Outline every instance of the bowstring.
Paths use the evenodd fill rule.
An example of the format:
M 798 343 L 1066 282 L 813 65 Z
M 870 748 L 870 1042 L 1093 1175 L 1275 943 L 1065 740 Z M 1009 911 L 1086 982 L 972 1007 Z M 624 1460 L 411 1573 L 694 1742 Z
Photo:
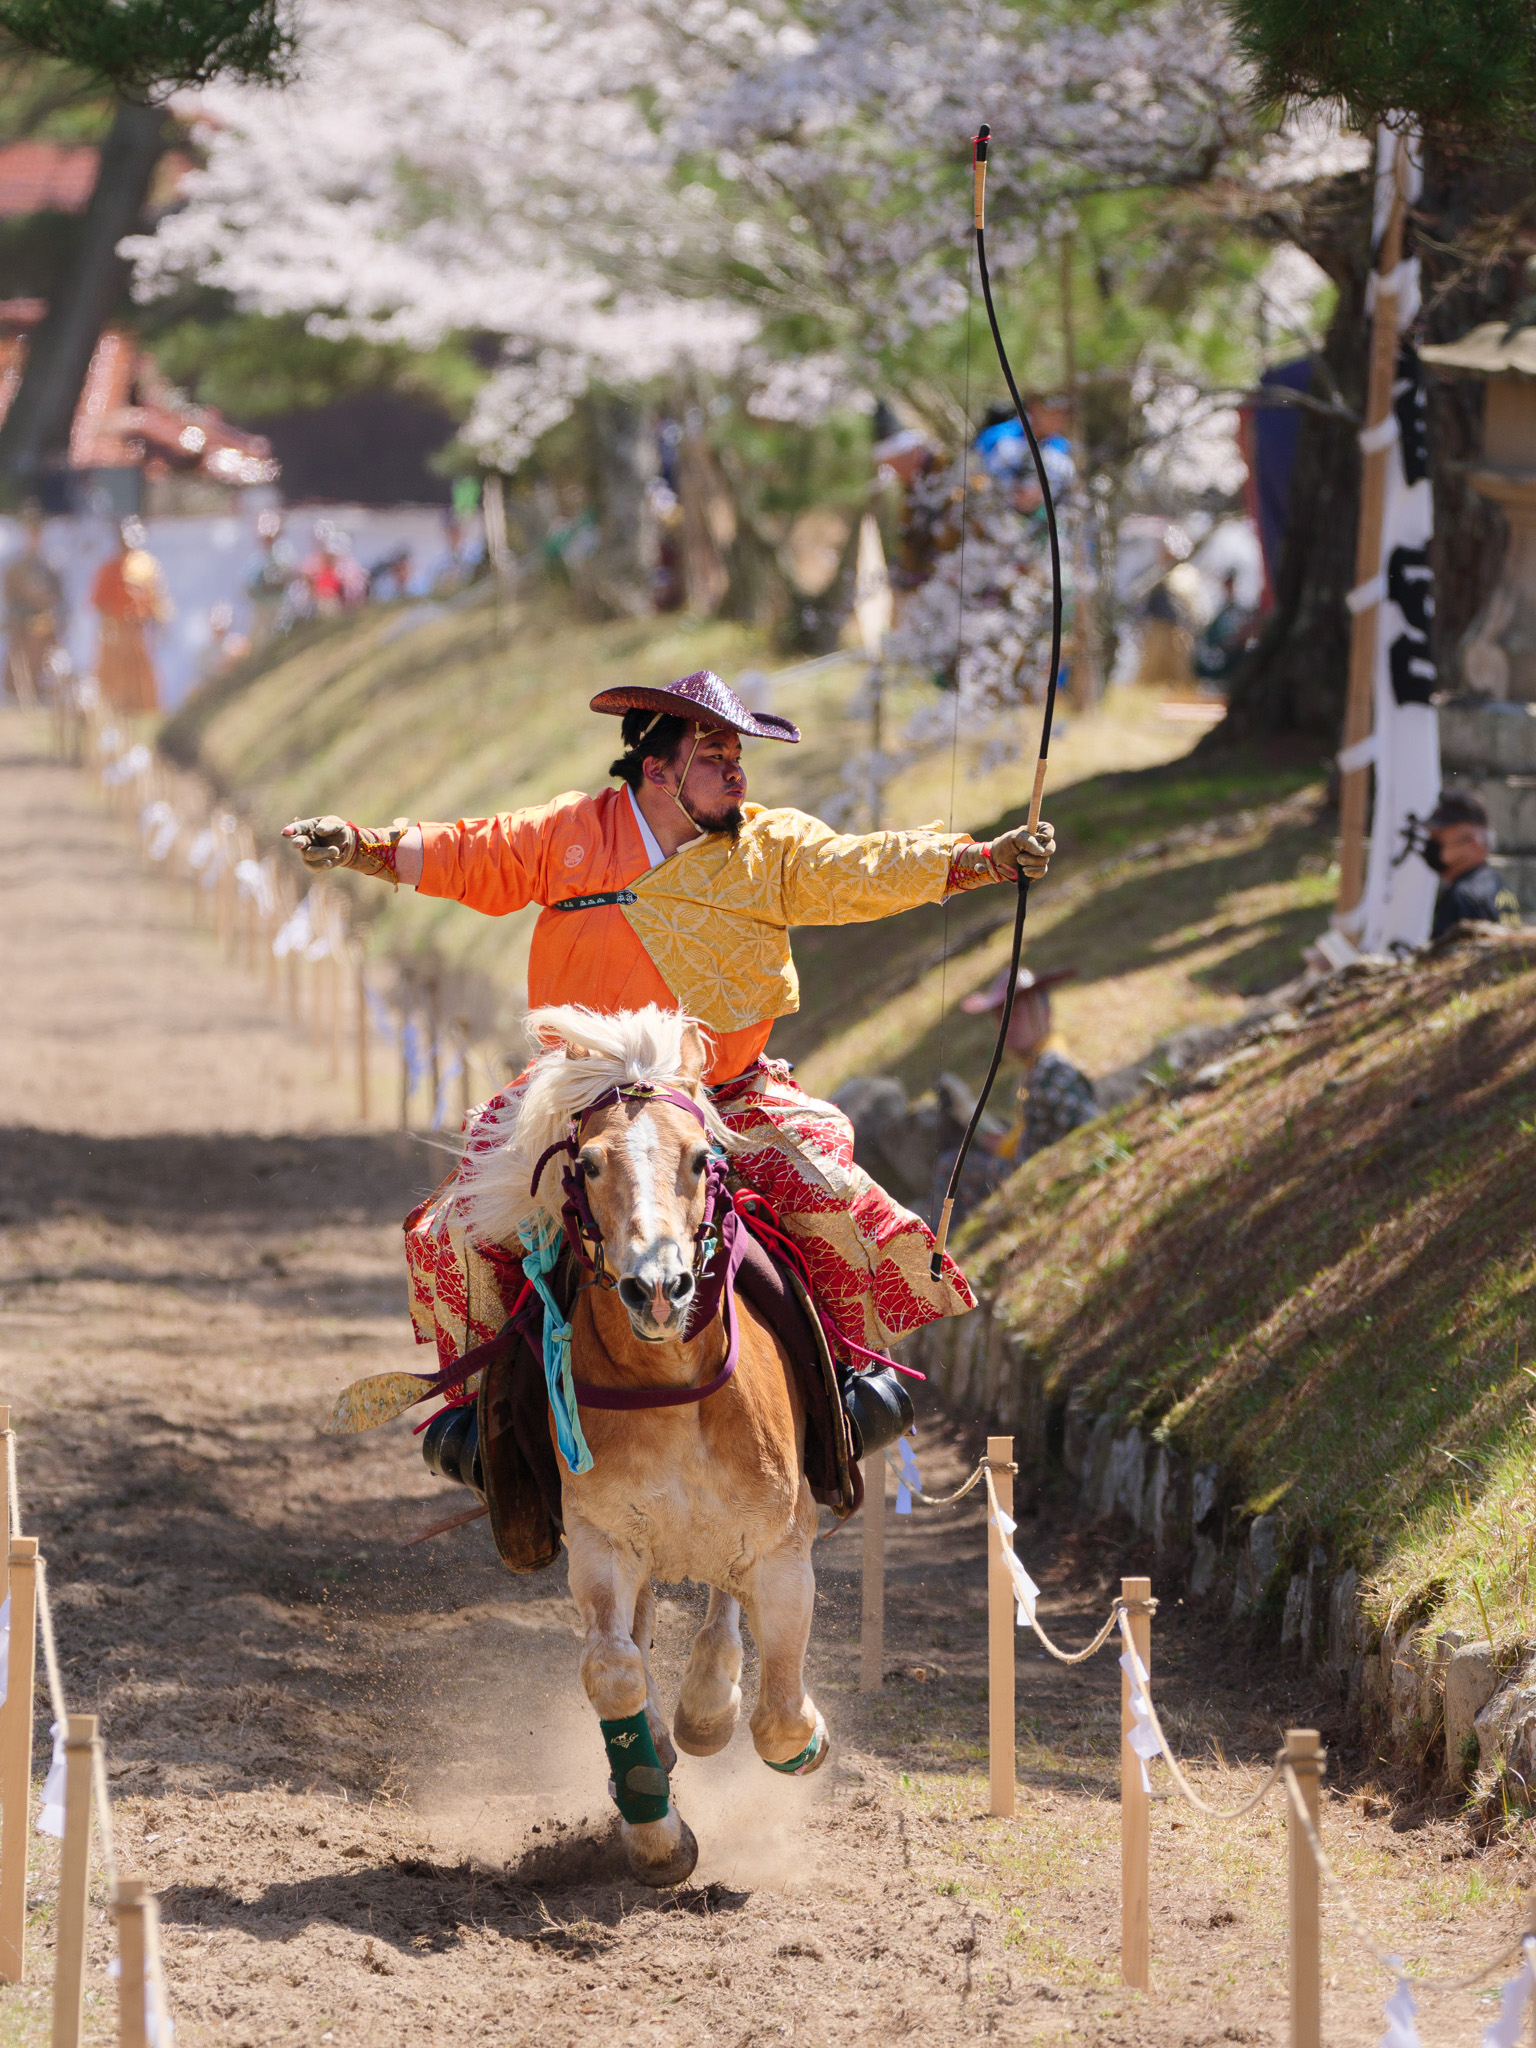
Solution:
M 973 257 L 973 237 L 967 236 L 967 283 L 964 346 L 962 489 L 956 648 L 947 829 L 952 836 L 954 829 L 961 678 L 964 647 L 965 560 L 968 525 L 968 460 L 971 443 L 971 343 L 975 288 Z M 942 908 L 941 988 L 938 1039 L 938 1070 L 944 1072 L 947 1041 L 947 964 L 949 948 L 952 898 L 946 893 Z

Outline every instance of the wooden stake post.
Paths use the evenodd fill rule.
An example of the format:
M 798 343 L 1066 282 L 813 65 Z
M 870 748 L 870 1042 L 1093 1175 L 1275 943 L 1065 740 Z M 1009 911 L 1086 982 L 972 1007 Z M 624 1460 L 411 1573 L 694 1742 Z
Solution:
M 1015 1595 L 1004 1557 L 1002 1532 L 988 1518 L 989 1709 L 990 1814 L 1003 1818 L 1015 1813 L 1016 1720 L 1015 1715 Z M 986 1450 L 999 1509 L 1011 1517 L 1014 1497 L 1013 1466 L 1013 1437 L 988 1437 Z
M 163 2037 L 164 2000 L 159 1965 L 157 1901 L 145 1879 L 124 1877 L 117 1884 L 113 1910 L 117 1922 L 120 1965 L 119 1994 L 119 2048 L 149 2048 L 146 2011 L 151 2006 L 156 2014 L 156 2031 Z
M 1398 344 L 1397 297 L 1392 280 L 1402 255 L 1404 209 L 1401 186 L 1403 144 L 1398 140 L 1394 152 L 1395 193 L 1379 250 L 1372 324 L 1365 419 L 1366 431 L 1381 425 L 1389 415 Z M 1343 745 L 1346 750 L 1367 738 L 1372 730 L 1379 601 L 1352 614 Z M 1341 834 L 1339 912 L 1354 911 L 1363 897 L 1369 768 L 1359 768 L 1343 773 L 1340 792 Z M 1355 578 L 1356 589 L 1366 585 L 1381 573 L 1381 553 L 1389 447 L 1364 453 Z
M 27 1856 L 29 1839 L 36 1631 L 36 1567 L 38 1544 L 35 1538 L 12 1537 L 9 1544 L 9 1581 L 11 1612 L 6 1698 L 0 1709 L 0 1981 L 21 1982 L 24 1972 Z
M 1122 1978 L 1127 1985 L 1144 1990 L 1150 1988 L 1149 1925 L 1149 1846 L 1150 1800 L 1143 1783 L 1143 1761 L 1130 1745 L 1129 1736 L 1136 1724 L 1132 1706 L 1133 1692 L 1130 1676 L 1122 1670 L 1121 1723 Z M 1151 1662 L 1151 1581 L 1144 1577 L 1126 1577 L 1121 1581 L 1121 1597 L 1128 1611 L 1130 1631 L 1135 1650 L 1150 1679 Z
M 8 1552 L 11 1508 L 9 1485 L 9 1459 L 4 1454 L 5 1445 L 4 1440 L 10 1429 L 10 1406 L 0 1403 L 0 1599 L 4 1598 L 8 1590 Z
M 369 1120 L 370 1040 L 365 970 L 366 952 L 361 942 L 353 938 L 349 944 L 349 955 L 353 973 L 356 1071 L 359 1123 L 366 1126 Z
M 58 1901 L 51 2048 L 80 2048 L 89 1874 L 89 1854 L 94 1752 L 98 1731 L 97 1716 L 70 1716 L 66 1724 L 65 1753 L 66 1767 L 65 1820 Z
M 860 1658 L 860 1691 L 880 1689 L 883 1682 L 884 1644 L 884 1592 L 886 1509 L 886 1462 L 882 1452 L 864 1459 L 862 1467 L 864 1483 Z
M 1321 2048 L 1320 1880 L 1314 1856 L 1294 1807 L 1288 1795 L 1290 2048 Z M 1320 1780 L 1326 1756 L 1317 1731 L 1308 1729 L 1286 1730 L 1285 1758 L 1297 1778 L 1303 1803 L 1315 1832 L 1320 1826 Z

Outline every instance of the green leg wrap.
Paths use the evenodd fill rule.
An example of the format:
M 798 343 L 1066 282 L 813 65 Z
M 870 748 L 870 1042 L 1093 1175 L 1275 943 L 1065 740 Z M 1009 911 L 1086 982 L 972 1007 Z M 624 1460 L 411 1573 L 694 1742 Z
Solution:
M 669 1808 L 669 1779 L 660 1764 L 644 1710 L 618 1720 L 599 1720 L 611 1766 L 617 1803 L 622 1817 L 632 1824 L 663 1820 Z
M 795 1775 L 803 1774 L 815 1761 L 820 1753 L 823 1739 L 819 1730 L 802 1751 L 792 1758 L 777 1762 L 764 1758 L 770 1768 L 781 1773 Z

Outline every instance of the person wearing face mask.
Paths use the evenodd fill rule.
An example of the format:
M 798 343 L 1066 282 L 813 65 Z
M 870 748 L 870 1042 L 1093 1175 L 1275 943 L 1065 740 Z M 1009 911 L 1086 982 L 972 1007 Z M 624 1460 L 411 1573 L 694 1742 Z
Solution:
M 1441 879 L 1433 917 L 1431 940 L 1438 939 L 1461 921 L 1482 921 L 1517 928 L 1524 924 L 1519 900 L 1503 877 L 1488 861 L 1491 839 L 1487 810 L 1481 799 L 1469 791 L 1444 790 L 1426 823 L 1427 839 L 1423 857 Z
M 804 811 L 748 803 L 742 737 L 799 742 L 789 720 L 749 710 L 718 676 L 705 670 L 664 687 L 629 686 L 602 691 L 590 708 L 620 718 L 623 750 L 610 769 L 619 786 L 484 819 L 368 829 L 334 815 L 295 821 L 285 832 L 312 871 L 344 866 L 497 916 L 539 904 L 528 964 L 529 1006 L 577 1002 L 603 1015 L 653 1004 L 686 1010 L 706 1026 L 711 1057 L 704 1078 L 721 1119 L 742 1141 L 732 1172 L 771 1203 L 805 1257 L 815 1287 L 854 1342 L 878 1351 L 899 1335 L 974 1305 L 962 1273 L 947 1257 L 940 1280 L 929 1277 L 933 1234 L 854 1163 L 854 1127 L 836 1106 L 805 1094 L 785 1063 L 765 1056 L 773 1019 L 799 1007 L 789 928 L 867 922 L 979 887 L 1043 876 L 1055 846 L 1051 826 L 1017 827 L 984 844 L 938 827 L 842 834 Z M 450 1360 L 497 1331 L 504 1313 L 495 1284 L 498 1251 L 469 1237 L 452 1176 L 407 1226 L 416 1332 Z M 522 1079 L 470 1117 L 464 1155 L 506 1140 Z

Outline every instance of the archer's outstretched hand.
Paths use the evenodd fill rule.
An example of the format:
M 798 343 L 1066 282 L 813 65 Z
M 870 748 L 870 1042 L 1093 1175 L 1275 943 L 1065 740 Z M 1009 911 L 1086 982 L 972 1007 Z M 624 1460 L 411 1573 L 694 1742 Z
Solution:
M 402 878 L 412 882 L 420 877 L 419 834 L 415 832 L 416 867 L 403 877 L 399 867 L 400 843 L 407 834 L 399 824 L 386 830 L 358 826 L 332 813 L 319 817 L 295 820 L 284 829 L 284 835 L 295 847 L 309 870 L 322 874 L 343 866 L 399 885 Z
M 1033 834 L 1023 825 L 991 841 L 992 862 L 1003 880 L 1016 881 L 1021 868 L 1030 882 L 1037 882 L 1045 876 L 1055 849 L 1054 827 L 1042 818 Z
M 315 872 L 327 872 L 338 867 L 350 866 L 357 850 L 360 836 L 356 827 L 336 814 L 294 820 L 285 828 L 283 836 L 292 842 L 307 868 Z

